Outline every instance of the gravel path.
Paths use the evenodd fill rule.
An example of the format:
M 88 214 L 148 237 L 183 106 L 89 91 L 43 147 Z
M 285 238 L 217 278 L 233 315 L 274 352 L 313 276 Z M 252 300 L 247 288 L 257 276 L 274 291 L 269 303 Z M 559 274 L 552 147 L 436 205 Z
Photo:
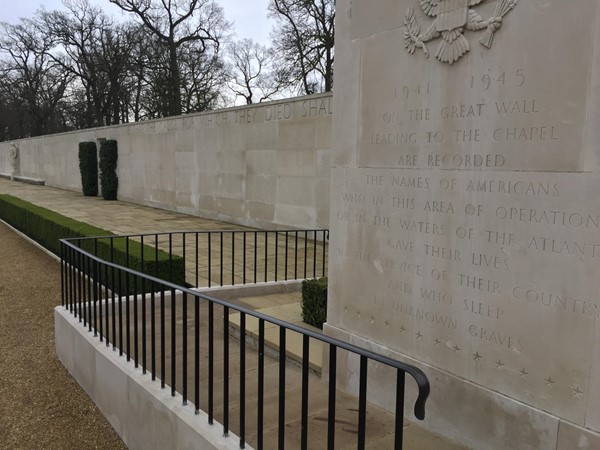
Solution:
M 123 443 L 94 404 L 61 364 L 55 353 L 53 308 L 60 303 L 60 275 L 58 263 L 0 223 L 0 449 L 127 449 Z

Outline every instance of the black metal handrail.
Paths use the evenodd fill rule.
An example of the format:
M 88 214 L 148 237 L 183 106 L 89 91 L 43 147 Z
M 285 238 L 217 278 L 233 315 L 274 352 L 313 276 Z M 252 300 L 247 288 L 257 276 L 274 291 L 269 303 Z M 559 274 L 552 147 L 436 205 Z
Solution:
M 111 261 L 114 262 L 113 248 L 117 245 L 119 240 L 124 241 L 127 254 L 126 263 L 129 268 L 129 244 L 135 240 L 142 245 L 141 259 L 144 259 L 143 245 L 153 246 L 153 251 L 145 254 L 146 262 L 151 262 L 153 258 L 158 259 L 158 249 L 183 258 L 184 269 L 190 274 L 187 280 L 189 285 L 196 287 L 207 287 L 275 281 L 282 281 L 322 277 L 327 275 L 329 229 L 297 230 L 250 230 L 239 230 L 182 231 L 87 237 L 77 238 L 79 243 L 94 242 L 93 248 L 97 249 L 97 242 L 104 241 L 111 247 Z
M 425 414 L 425 402 L 429 393 L 429 382 L 424 373 L 415 367 L 359 347 L 205 294 L 151 275 L 97 257 L 98 244 L 91 246 L 92 251 L 85 250 L 81 242 L 90 238 L 61 240 L 61 269 L 62 305 L 75 315 L 83 325 L 129 360 L 133 359 L 136 367 L 141 364 L 144 374 L 149 370 L 153 380 L 160 379 L 162 388 L 166 387 L 168 377 L 173 397 L 177 394 L 177 380 L 181 377 L 181 394 L 185 405 L 188 400 L 189 301 L 193 301 L 193 376 L 194 402 L 197 414 L 200 409 L 201 376 L 200 337 L 201 331 L 200 308 L 207 307 L 208 374 L 206 384 L 208 389 L 206 410 L 209 423 L 213 423 L 215 415 L 215 326 L 219 324 L 215 319 L 215 306 L 222 308 L 223 344 L 223 385 L 221 410 L 223 430 L 226 435 L 229 431 L 230 395 L 230 311 L 240 313 L 240 337 L 239 424 L 240 448 L 244 448 L 246 441 L 246 320 L 254 317 L 258 322 L 257 419 L 256 446 L 259 450 L 264 448 L 265 324 L 271 324 L 279 328 L 279 409 L 278 448 L 283 449 L 285 444 L 286 378 L 286 331 L 299 333 L 302 337 L 303 351 L 301 367 L 302 380 L 301 449 L 308 448 L 308 407 L 310 339 L 318 340 L 329 348 L 329 374 L 327 432 L 328 449 L 335 449 L 337 361 L 338 351 L 343 350 L 360 358 L 360 365 L 357 448 L 364 449 L 366 441 L 368 366 L 369 361 L 387 366 L 396 371 L 395 448 L 402 449 L 404 407 L 405 377 L 407 373 L 417 382 L 418 394 L 414 407 L 415 416 L 422 420 Z M 115 236 L 107 236 L 111 246 L 110 255 L 114 255 Z M 182 346 L 181 359 L 178 365 L 177 342 L 180 337 Z M 167 337 L 171 347 L 167 353 Z M 150 339 L 150 352 L 146 346 Z M 170 309 L 167 315 L 167 303 Z

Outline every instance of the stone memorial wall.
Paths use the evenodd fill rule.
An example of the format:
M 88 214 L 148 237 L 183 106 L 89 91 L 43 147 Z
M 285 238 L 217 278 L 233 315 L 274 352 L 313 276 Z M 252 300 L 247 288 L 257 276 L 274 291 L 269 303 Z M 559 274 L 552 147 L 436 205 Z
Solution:
M 117 139 L 119 155 L 117 173 L 119 180 L 118 199 L 257 227 L 274 228 L 284 226 L 303 228 L 327 228 L 329 217 L 329 191 L 332 101 L 330 93 L 175 117 L 20 140 L 20 176 L 45 180 L 47 185 L 76 190 L 81 189 L 77 155 L 79 142 L 103 139 Z M 10 174 L 10 142 L 0 143 L 0 174 Z
M 592 430 L 600 431 L 600 396 L 595 388 L 600 376 L 599 328 L 600 316 L 600 178 L 598 171 L 598 96 L 597 1 L 567 2 L 555 0 L 488 1 L 466 0 L 345 0 L 338 5 L 336 47 L 336 91 L 334 129 L 331 211 L 330 307 L 326 329 L 331 334 L 419 364 L 432 379 L 432 393 L 426 426 L 474 448 L 553 448 L 575 433 L 600 444 Z M 387 406 L 386 375 L 381 373 L 383 389 L 371 392 L 373 399 Z M 355 362 L 348 361 L 348 389 L 354 389 Z

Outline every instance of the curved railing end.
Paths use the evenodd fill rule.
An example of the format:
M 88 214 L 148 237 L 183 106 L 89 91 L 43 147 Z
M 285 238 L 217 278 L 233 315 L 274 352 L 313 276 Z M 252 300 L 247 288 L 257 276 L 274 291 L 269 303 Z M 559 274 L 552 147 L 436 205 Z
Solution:
M 425 404 L 428 397 L 430 393 L 430 385 L 429 381 L 423 373 L 423 377 L 417 377 L 420 379 L 416 379 L 418 386 L 419 393 L 414 407 L 414 412 L 415 416 L 420 420 L 424 420 L 425 416 Z

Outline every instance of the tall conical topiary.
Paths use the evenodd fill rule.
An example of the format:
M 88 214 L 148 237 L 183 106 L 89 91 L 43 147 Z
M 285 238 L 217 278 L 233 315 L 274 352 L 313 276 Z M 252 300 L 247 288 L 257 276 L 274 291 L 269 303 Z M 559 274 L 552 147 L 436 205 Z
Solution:
M 96 143 L 94 142 L 81 142 L 79 145 L 79 164 L 81 179 L 82 189 L 84 196 L 98 196 L 98 163 Z
M 101 143 L 100 150 L 100 180 L 102 195 L 105 200 L 117 200 L 118 182 L 118 178 L 116 173 L 118 154 L 117 140 L 108 140 Z

